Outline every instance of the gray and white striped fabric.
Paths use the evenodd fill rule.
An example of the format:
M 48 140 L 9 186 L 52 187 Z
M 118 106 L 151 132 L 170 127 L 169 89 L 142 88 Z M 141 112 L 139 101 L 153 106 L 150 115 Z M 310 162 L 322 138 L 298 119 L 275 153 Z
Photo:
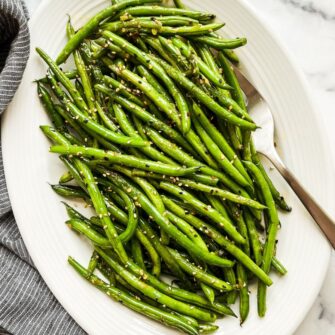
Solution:
M 18 230 L 11 208 L 7 192 L 3 168 L 0 144 L 0 335 L 10 334 L 17 335 L 61 335 L 80 335 L 85 333 L 66 312 L 53 296 L 34 267 Z M 27 24 L 28 14 L 24 4 L 19 0 L 0 0 L 0 114 L 4 111 L 14 94 L 20 82 L 29 54 L 29 33 Z

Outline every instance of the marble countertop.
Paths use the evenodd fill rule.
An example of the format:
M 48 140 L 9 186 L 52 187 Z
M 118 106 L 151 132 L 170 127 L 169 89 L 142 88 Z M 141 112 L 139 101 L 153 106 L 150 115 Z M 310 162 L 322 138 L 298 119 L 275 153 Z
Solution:
M 256 9 L 259 14 L 285 44 L 300 65 L 308 80 L 313 90 L 314 98 L 320 111 L 319 115 L 324 123 L 324 127 L 331 143 L 335 143 L 335 23 L 335 0 L 245 0 Z M 325 281 L 317 299 L 303 322 L 294 335 L 335 335 L 335 253 L 333 252 Z M 42 0 L 25 0 L 31 15 Z M 331 145 L 331 149 L 335 158 L 335 146 Z

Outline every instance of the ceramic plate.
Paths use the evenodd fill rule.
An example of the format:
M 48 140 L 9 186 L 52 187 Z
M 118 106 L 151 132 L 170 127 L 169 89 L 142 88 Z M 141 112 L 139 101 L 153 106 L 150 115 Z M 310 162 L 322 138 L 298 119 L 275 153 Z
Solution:
M 85 240 L 80 238 L 65 226 L 66 214 L 58 196 L 50 188 L 47 182 L 56 183 L 64 169 L 56 155 L 48 154 L 49 143 L 39 129 L 39 125 L 49 123 L 39 102 L 33 80 L 44 75 L 46 70 L 45 64 L 38 58 L 34 50 L 37 45 L 55 57 L 66 41 L 65 34 L 66 14 L 70 14 L 74 24 L 77 28 L 96 12 L 108 5 L 111 1 L 93 0 L 45 0 L 30 21 L 31 39 L 31 54 L 22 83 L 2 121 L 2 143 L 8 189 L 14 212 L 21 233 L 35 265 L 58 300 L 88 334 L 124 334 L 174 334 L 175 331 L 139 315 L 112 301 L 79 277 L 67 264 L 67 255 L 72 255 L 85 264 L 89 261 L 91 247 Z M 235 0 L 217 0 L 205 1 L 185 1 L 189 7 L 215 13 L 226 25 L 223 33 L 229 36 L 246 36 L 249 42 L 247 46 L 238 51 L 244 72 L 258 88 L 271 106 L 276 121 L 277 141 L 283 159 L 322 204 L 332 210 L 330 201 L 334 199 L 334 194 L 328 148 L 309 94 L 301 76 L 283 48 L 250 8 L 244 2 Z M 282 229 L 279 234 L 278 256 L 290 272 L 283 278 L 274 277 L 274 284 L 268 291 L 268 311 L 265 319 L 259 319 L 256 312 L 255 287 L 251 288 L 251 313 L 246 323 L 241 328 L 237 319 L 227 318 L 218 322 L 221 327 L 217 334 L 234 335 L 255 334 L 288 335 L 294 332 L 315 299 L 323 281 L 330 255 L 330 247 L 309 216 L 286 185 L 273 170 L 269 172 L 293 208 L 292 214 L 281 214 Z

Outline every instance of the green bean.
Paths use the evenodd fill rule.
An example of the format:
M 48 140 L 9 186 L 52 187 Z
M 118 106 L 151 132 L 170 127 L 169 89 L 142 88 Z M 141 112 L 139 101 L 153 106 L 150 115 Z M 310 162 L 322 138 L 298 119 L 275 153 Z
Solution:
M 241 108 L 242 112 L 243 110 L 246 116 L 247 115 L 247 111 L 244 96 L 244 94 L 241 89 L 233 69 L 224 56 L 222 52 L 219 55 L 219 61 L 223 68 L 224 73 L 227 79 L 227 81 L 234 89 L 231 93 L 234 99 Z M 246 160 L 252 160 L 250 149 L 251 133 L 250 131 L 245 131 L 242 136 L 242 144 L 243 158 Z M 231 137 L 233 144 L 235 148 L 239 148 L 240 144 L 237 138 L 236 134 L 230 126 L 228 130 L 232 136 Z M 234 110 L 234 104 L 232 104 L 233 108 Z
M 198 335 L 197 329 L 190 325 L 182 319 L 177 316 L 152 306 L 132 297 L 128 294 L 121 290 L 104 282 L 99 278 L 93 275 L 92 275 L 77 262 L 73 258 L 69 257 L 68 260 L 69 263 L 80 275 L 109 296 L 115 300 L 120 302 L 130 308 L 157 321 L 162 322 L 170 326 L 178 329 L 188 334 L 193 335 Z
M 203 297 L 195 293 L 181 289 L 172 285 L 169 285 L 147 272 L 130 260 L 129 260 L 128 264 L 128 269 L 136 275 L 144 279 L 151 285 L 160 291 L 176 299 L 193 304 L 206 309 L 209 309 L 219 314 L 223 314 L 232 316 L 236 316 L 231 309 L 225 305 L 215 302 L 213 304 L 209 304 L 207 300 Z
M 217 91 L 213 91 L 213 93 L 217 98 L 220 103 L 227 108 L 237 115 L 249 121 L 253 121 L 252 120 L 248 113 L 243 99 L 243 103 L 239 100 L 235 100 L 231 98 L 231 94 L 235 99 L 236 91 L 241 94 L 239 86 L 237 87 L 235 82 L 232 84 L 227 78 L 227 83 L 231 87 L 231 91 L 225 91 L 219 88 Z M 205 58 L 211 69 L 217 73 L 223 81 L 223 78 L 210 50 L 207 46 L 200 45 L 198 48 L 201 55 Z
M 104 57 L 103 60 L 106 65 L 115 73 L 131 83 L 137 87 L 142 91 L 154 102 L 156 106 L 175 122 L 178 124 L 180 122 L 177 111 L 172 103 L 169 102 L 163 95 L 156 91 L 152 85 L 145 81 L 139 76 L 125 68 L 117 66 L 111 62 L 108 58 Z
M 236 273 L 238 284 L 240 289 L 239 294 L 240 323 L 242 324 L 246 319 L 249 313 L 249 298 L 248 281 L 246 269 L 241 264 L 237 264 L 236 269 Z M 243 250 L 249 257 L 250 253 L 250 247 L 249 243 L 247 227 L 244 219 L 241 212 L 238 208 L 233 208 L 236 206 L 229 206 L 232 213 L 232 215 L 235 219 L 237 223 L 238 230 L 245 239 L 246 239 L 247 243 L 243 246 Z
M 159 255 L 150 239 L 141 231 L 138 232 L 136 236 L 147 252 L 152 262 L 152 267 L 151 272 L 153 276 L 159 277 L 161 272 L 161 263 Z M 145 269 L 145 267 L 142 268 Z
M 153 37 L 147 36 L 145 36 L 144 39 L 147 44 L 157 53 L 170 64 L 176 68 L 179 69 L 179 66 L 175 59 L 168 53 L 166 51 L 163 47 L 159 39 Z
M 223 271 L 224 277 L 226 281 L 233 285 L 237 285 L 237 281 L 234 269 L 232 268 L 227 268 L 222 270 L 225 270 Z M 228 294 L 226 296 L 226 302 L 228 305 L 235 304 L 236 300 L 238 296 L 239 292 L 235 290 L 236 291 L 228 292 Z
M 131 245 L 132 257 L 135 263 L 141 268 L 145 270 L 146 270 L 146 267 L 144 263 L 143 255 L 141 246 L 139 241 L 137 238 L 133 238 L 131 241 Z
M 49 93 L 43 85 L 38 82 L 37 85 L 38 94 L 45 109 L 52 122 L 56 129 L 60 129 L 60 130 L 64 128 L 64 122 L 61 116 L 55 111 L 55 107 L 53 102 Z
M 138 229 L 136 231 L 136 237 L 140 240 L 142 244 L 147 250 L 151 257 L 153 262 L 154 268 L 160 271 L 160 260 L 155 256 L 154 251 L 151 245 L 152 244 L 158 253 L 167 265 L 176 276 L 184 280 L 185 276 L 179 267 L 174 261 L 171 255 L 164 245 L 162 244 L 160 239 L 152 229 L 149 224 L 142 219 L 139 220 L 142 231 Z M 127 218 L 125 214 L 112 203 L 108 203 L 110 207 L 108 208 L 111 213 L 120 220 L 123 224 L 127 224 Z M 106 170 L 99 171 L 107 176 L 111 173 Z M 146 238 L 145 235 L 150 236 L 150 240 Z
M 104 40 L 106 41 L 103 47 L 107 47 L 111 52 L 112 56 L 111 58 L 115 59 L 116 55 L 117 55 L 123 60 L 124 64 L 121 65 L 125 65 L 125 62 L 127 62 L 127 65 L 130 58 L 130 54 L 125 51 L 120 47 L 114 44 L 110 41 Z M 110 57 L 110 54 L 106 56 Z M 128 66 L 127 66 L 128 68 L 130 67 Z
M 243 134 L 242 142 L 243 148 L 242 152 L 243 158 L 243 159 L 248 161 L 252 161 L 251 151 L 250 148 L 251 136 L 251 132 L 249 131 L 245 131 Z
M 230 142 L 236 153 L 237 151 L 238 155 L 240 155 L 240 151 L 241 152 L 243 148 L 242 139 L 239 135 L 238 132 L 237 127 L 233 126 L 234 125 L 227 124 L 226 126 L 228 135 L 230 139 Z M 220 129 L 224 128 L 223 127 L 223 125 L 221 125 Z
M 36 47 L 36 51 L 47 64 L 56 77 L 67 90 L 79 108 L 84 111 L 87 112 L 87 106 L 83 99 L 77 91 L 74 86 L 71 82 L 64 74 L 56 64 L 42 49 Z
M 147 68 L 142 65 L 137 66 L 137 70 L 141 76 L 145 78 L 148 82 L 149 83 L 154 87 L 156 91 L 163 95 L 169 102 L 172 102 L 172 99 L 165 89 L 151 73 L 147 69 Z
M 197 51 L 201 58 L 207 65 L 210 69 L 218 73 L 224 82 L 226 80 L 224 79 L 219 70 L 215 60 L 209 47 L 206 45 L 199 43 L 193 43 L 193 46 Z M 225 90 L 224 94 L 227 95 L 230 93 L 226 91 Z
M 138 177 L 136 177 L 132 175 L 132 171 L 119 166 L 114 166 L 113 169 L 124 174 L 138 184 L 153 204 L 163 216 L 165 212 L 165 208 L 162 200 L 160 196 L 155 187 L 151 184 L 145 179 Z M 162 229 L 161 234 L 161 240 L 162 244 L 166 245 L 169 244 L 169 237 Z
M 207 34 L 207 30 L 217 30 L 221 28 L 224 24 L 219 24 L 215 23 L 207 25 L 203 25 L 195 21 L 191 26 L 188 22 L 185 26 L 180 20 L 177 22 L 182 23 L 172 26 L 170 24 L 170 20 L 160 20 L 160 18 L 152 19 L 145 17 L 139 18 L 135 18 L 131 20 L 123 21 L 115 21 L 104 24 L 101 27 L 101 29 L 106 30 L 113 32 L 120 32 L 133 31 L 148 32 L 155 36 L 159 33 L 161 35 L 198 35 Z
M 245 239 L 239 234 L 234 226 L 225 218 L 217 211 L 210 206 L 207 205 L 196 198 L 191 194 L 183 189 L 175 185 L 165 182 L 160 182 L 160 188 L 176 196 L 192 206 L 195 210 L 211 219 L 214 222 L 229 235 L 232 239 L 238 243 L 243 244 L 245 243 Z
M 95 121 L 84 114 L 73 104 L 70 102 L 66 105 L 72 115 L 74 116 L 76 120 L 82 124 L 93 132 L 106 139 L 114 143 L 127 146 L 144 146 L 148 144 L 148 143 L 139 138 L 134 138 L 125 136 L 112 131 L 102 126 Z
M 91 143 L 91 139 L 89 137 L 81 127 L 77 124 L 76 120 L 72 117 L 70 113 L 68 113 L 68 108 L 65 106 L 70 102 L 70 98 L 64 93 L 54 77 L 53 76 L 49 76 L 49 81 L 53 92 L 58 98 L 62 104 L 63 105 L 55 105 L 55 109 L 60 116 L 65 120 L 65 124 L 69 125 L 75 132 L 83 141 L 85 138 L 85 142 L 87 142 Z M 76 83 L 78 82 L 80 81 L 76 81 Z M 76 88 L 78 91 L 77 87 Z M 66 107 L 66 112 L 65 110 Z
M 215 229 L 208 224 L 196 217 L 190 214 L 187 214 L 183 208 L 179 206 L 173 201 L 165 196 L 161 196 L 166 207 L 171 211 L 192 225 L 204 234 L 205 234 L 212 239 L 226 250 L 267 285 L 271 285 L 272 281 L 268 275 L 257 265 L 240 249 L 233 243 L 228 240 Z
M 256 264 L 261 266 L 262 258 L 262 249 L 257 230 L 255 226 L 254 218 L 251 215 L 248 211 L 244 211 L 244 217 L 248 232 L 250 244 Z
M 142 65 L 146 67 L 154 73 L 165 85 L 175 102 L 179 111 L 186 110 L 188 107 L 187 102 L 184 97 L 184 96 L 173 82 L 169 77 L 162 67 L 149 55 L 140 50 L 133 45 L 117 35 L 110 32 L 103 32 L 104 37 L 112 41 L 126 50 L 130 54 L 136 58 Z M 176 123 L 179 128 L 181 127 L 181 123 L 178 114 L 177 115 L 174 105 L 172 109 L 173 113 L 170 111 L 166 111 L 166 114 Z
M 155 247 L 162 259 L 168 267 L 177 278 L 179 278 L 184 281 L 186 280 L 186 277 L 178 265 L 174 260 L 174 259 L 168 249 L 161 243 L 161 239 L 159 238 L 151 227 L 150 224 L 143 220 L 140 220 L 140 224 L 143 231 L 147 236 L 149 236 L 152 243 Z
M 76 210 L 72 207 L 66 203 L 64 202 L 61 203 L 66 207 L 66 211 L 70 219 L 77 219 L 84 222 L 86 225 L 91 226 L 92 224 L 92 222 Z
M 221 197 L 224 200 L 229 200 L 235 203 L 240 203 L 238 204 L 249 206 L 253 208 L 259 209 L 263 209 L 267 207 L 251 199 L 240 196 L 220 188 L 210 186 L 196 182 L 192 180 L 186 179 L 180 179 L 178 182 L 186 187 L 208 193 L 212 195 Z
M 197 11 L 193 11 L 184 9 L 156 6 L 134 6 L 122 11 L 118 14 L 119 17 L 128 16 L 165 16 L 174 15 L 183 16 L 195 19 L 204 22 L 210 21 L 215 18 L 215 14 L 209 14 Z
M 55 95 L 62 103 L 66 103 L 72 99 L 64 90 L 63 92 L 63 88 L 61 88 L 60 84 L 57 80 L 56 76 L 53 73 L 52 75 L 52 71 L 48 70 L 46 78 L 51 89 Z
M 111 77 L 104 75 L 103 78 L 104 83 L 116 89 L 114 90 L 121 95 L 122 95 L 130 101 L 142 107 L 144 107 L 144 105 L 141 99 L 134 95 L 130 93 L 128 88 L 123 84 L 116 80 Z
M 54 143 L 66 146 L 70 144 L 70 142 L 65 138 L 63 134 L 62 134 L 52 127 L 45 125 L 41 126 L 40 127 L 40 128 L 45 136 L 49 138 Z
M 233 219 L 234 219 L 235 223 L 240 234 L 245 238 L 246 242 L 243 246 L 242 248 L 245 253 L 249 256 L 250 256 L 250 245 L 248 237 L 248 232 L 246 224 L 244 218 L 242 214 L 242 210 L 234 204 L 232 203 L 228 203 L 227 206 L 228 211 Z
M 104 200 L 97 185 L 96 186 L 95 180 L 88 166 L 79 160 L 75 160 L 75 165 L 77 169 L 80 173 L 84 181 L 87 186 L 87 190 L 89 194 L 92 201 L 94 207 L 97 213 L 103 224 L 103 228 L 105 231 L 109 241 L 120 258 L 122 262 L 127 261 L 128 257 L 125 251 L 121 241 L 111 220 L 110 219 Z
M 161 264 L 159 256 L 157 253 L 159 253 L 162 257 L 165 260 L 170 257 L 168 253 L 167 255 L 161 250 L 161 246 L 159 242 L 153 239 L 150 240 L 142 230 L 138 227 L 135 232 L 136 237 L 148 253 L 148 254 L 151 259 L 153 265 L 152 272 L 154 275 L 159 276 L 161 269 Z M 113 216 L 124 225 L 128 225 L 128 219 L 127 215 L 109 200 L 105 199 L 106 206 L 109 212 Z M 140 223 L 144 220 L 139 219 Z M 152 236 L 152 234 L 149 235 Z
M 222 52 L 218 52 L 218 60 L 220 65 L 222 66 L 223 72 L 228 83 L 228 84 L 234 88 L 231 93 L 233 98 L 240 106 L 242 108 L 246 110 L 246 106 L 244 98 L 244 94 L 240 86 L 236 76 L 234 72 L 233 67 L 229 63 Z
M 276 272 L 282 276 L 284 276 L 287 272 L 287 270 L 278 259 L 274 256 L 273 255 L 271 262 L 272 267 L 276 270 Z
M 138 228 L 135 233 L 137 237 L 143 246 L 147 251 L 152 261 L 153 265 L 153 271 L 155 275 L 159 275 L 160 271 L 160 260 L 157 256 L 157 252 L 161 256 L 164 261 L 179 278 L 183 278 L 183 274 L 176 263 L 172 259 L 172 257 L 168 250 L 161 244 L 160 240 L 153 231 L 150 227 L 141 217 L 139 221 L 141 229 Z M 123 224 L 126 225 L 128 221 L 126 214 L 116 206 L 109 200 L 106 203 L 109 212 L 118 220 Z M 100 171 L 105 174 L 110 172 L 106 170 Z M 150 235 L 150 239 L 146 237 Z
M 200 183 L 211 186 L 216 186 L 219 180 L 215 177 L 213 177 L 206 175 L 196 173 L 192 175 L 193 180 L 197 181 Z M 132 171 L 132 175 L 135 176 L 150 178 L 157 180 L 165 180 L 166 176 L 145 171 L 141 170 L 133 169 Z M 176 181 L 185 182 L 185 181 L 186 180 L 182 179 L 177 180 L 176 178 L 171 176 L 170 179 L 173 182 L 178 182 Z
M 148 112 L 144 109 L 128 100 L 120 96 L 115 96 L 114 99 L 117 102 L 129 111 L 145 122 L 148 123 L 153 127 L 158 130 L 160 130 L 175 141 L 184 148 L 190 152 L 194 154 L 194 150 L 192 148 L 182 136 L 167 124 L 161 121 Z M 110 95 L 113 93 L 101 85 L 94 86 L 100 91 Z
M 203 297 L 195 293 L 176 287 L 172 285 L 169 285 L 148 273 L 143 271 L 143 268 L 141 268 L 134 263 L 130 261 L 128 263 L 128 267 L 133 273 L 141 278 L 145 279 L 148 283 L 160 291 L 179 300 L 190 303 L 197 306 L 214 311 L 216 313 L 223 315 L 236 316 L 232 310 L 227 306 L 223 304 L 217 302 L 213 302 L 213 304 L 209 304 L 207 300 Z
M 73 181 L 73 177 L 72 175 L 69 171 L 65 171 L 67 172 L 63 173 L 59 179 L 59 184 L 65 184 L 71 181 L 72 179 Z
M 271 191 L 271 193 L 277 205 L 282 209 L 288 212 L 292 211 L 291 210 L 291 207 L 287 204 L 284 198 L 279 192 L 276 188 L 267 174 L 260 160 L 257 152 L 254 146 L 252 140 L 251 142 L 251 151 L 253 163 L 255 164 L 262 173 Z
M 76 160 L 77 159 L 71 160 L 64 156 L 59 156 L 60 159 L 65 165 L 70 172 L 73 177 L 78 185 L 80 186 L 83 191 L 87 193 L 87 189 L 85 184 L 79 172 L 76 168 L 74 164 L 74 163 Z
M 129 20 L 125 21 L 115 21 L 106 23 L 101 26 L 101 29 L 110 31 L 115 32 L 120 32 L 122 33 L 127 31 L 131 29 L 128 28 L 134 28 L 138 29 L 147 28 L 153 29 L 161 27 L 164 24 L 160 22 L 148 19 L 148 18 L 140 20 L 136 18 L 136 19 Z
M 108 53 L 108 50 L 101 45 L 95 41 L 91 41 L 90 44 L 90 48 L 92 52 L 91 57 L 94 60 L 96 60 L 104 56 Z
M 175 7 L 178 8 L 185 9 L 185 7 L 182 2 L 181 0 L 173 0 Z
M 121 106 L 117 104 L 113 104 L 113 106 L 115 113 L 116 118 L 123 132 L 127 135 L 131 137 L 137 137 L 141 138 L 137 133 L 129 121 L 127 116 L 123 110 L 122 110 Z M 168 164 L 173 165 L 177 165 L 174 161 L 166 156 L 162 153 L 151 146 L 147 146 L 140 149 L 141 153 L 142 152 L 150 158 L 157 161 Z
M 193 277 L 218 290 L 221 292 L 227 292 L 233 290 L 233 288 L 229 283 L 225 282 L 218 278 L 204 271 L 199 267 L 189 262 L 189 260 L 181 255 L 179 252 L 173 249 L 169 248 L 170 251 L 182 269 L 187 273 L 193 276 Z
M 127 7 L 139 5 L 147 3 L 153 2 L 153 0 L 126 0 L 121 3 L 119 3 L 113 6 L 108 7 L 102 10 L 91 18 L 83 27 L 76 32 L 74 36 L 72 36 L 56 59 L 56 64 L 62 64 L 69 56 L 80 44 L 83 40 L 97 28 L 101 21 L 105 19 L 114 15 L 114 14 Z M 159 2 L 158 0 L 154 2 Z
M 203 310 L 199 308 L 177 300 L 159 291 L 145 282 L 143 279 L 137 277 L 110 257 L 100 248 L 96 248 L 96 250 L 103 259 L 112 267 L 115 272 L 119 275 L 130 285 L 135 288 L 143 294 L 148 297 L 154 300 L 163 305 L 165 305 L 175 311 L 182 313 L 200 320 L 210 322 L 215 320 L 216 318 L 214 314 L 210 312 Z
M 196 41 L 201 42 L 217 49 L 234 49 L 242 46 L 246 44 L 247 43 L 247 39 L 245 38 L 225 39 L 215 37 L 207 36 L 200 36 L 194 37 L 190 37 Z
M 221 49 L 221 51 L 225 56 L 226 58 L 237 65 L 239 64 L 239 58 L 236 53 L 235 53 L 233 49 Z
M 198 135 L 197 135 L 193 129 L 190 129 L 186 135 L 185 133 L 185 137 L 195 150 L 196 151 L 198 155 L 194 157 L 200 156 L 206 164 L 212 168 L 217 169 L 218 169 L 218 165 L 217 164 L 208 152 L 206 147 L 202 142 Z
M 198 246 L 202 248 L 207 251 L 207 247 L 206 244 L 196 230 L 188 223 L 171 212 L 167 211 L 166 215 L 169 220 L 181 231 L 191 240 Z
M 262 268 L 267 274 L 270 271 L 272 258 L 274 254 L 276 243 L 276 237 L 279 224 L 279 220 L 278 215 L 276 208 L 275 203 L 272 196 L 271 191 L 263 175 L 256 165 L 250 162 L 246 161 L 244 163 L 253 175 L 260 188 L 264 198 L 265 203 L 267 206 L 267 212 L 269 216 L 269 224 L 266 242 L 264 248 L 262 264 Z M 264 316 L 266 309 L 266 286 L 260 282 L 258 288 L 258 312 L 259 316 Z
M 127 242 L 131 239 L 135 232 L 137 227 L 138 219 L 138 213 L 134 203 L 128 196 L 125 192 L 119 189 L 114 190 L 116 191 L 123 200 L 125 203 L 128 213 L 128 222 L 126 230 L 122 233 L 119 237 L 123 243 Z
M 139 48 L 144 51 L 146 52 L 150 52 L 149 51 L 142 37 L 138 36 L 140 37 L 137 37 L 136 41 Z
M 53 190 L 59 195 L 70 198 L 87 198 L 87 197 L 86 193 L 81 190 L 81 188 L 75 186 L 55 185 L 50 185 Z
M 116 170 L 124 174 L 134 181 L 135 183 L 139 185 L 149 199 L 152 203 L 162 215 L 165 215 L 165 207 L 163 202 L 159 194 L 154 186 L 149 182 L 145 179 L 138 177 L 132 175 L 132 171 L 128 170 L 127 169 L 118 167 Z M 161 240 L 162 244 L 167 245 L 169 244 L 169 237 L 165 232 L 164 230 L 161 230 Z
M 72 146 L 53 146 L 50 148 L 50 152 L 68 155 L 76 155 L 86 157 L 93 157 L 102 160 L 106 160 L 113 164 L 118 163 L 127 166 L 168 175 L 178 176 L 191 174 L 197 171 L 200 167 L 195 167 L 185 168 L 166 164 L 144 159 L 138 158 L 134 156 L 122 154 L 116 152 L 86 147 Z
M 131 115 L 132 120 L 134 124 L 134 126 L 135 126 L 138 133 L 143 139 L 148 140 L 148 138 L 144 131 L 142 122 L 134 115 Z
M 63 71 L 64 75 L 69 79 L 77 79 L 78 77 L 78 73 L 77 69 L 73 69 L 68 71 Z M 36 80 L 35 81 L 35 82 L 39 82 L 45 84 L 49 83 L 48 82 L 48 78 L 47 77 L 43 77 L 43 78 Z
M 157 61 L 165 70 L 169 75 L 172 78 L 188 91 L 188 92 L 217 115 L 218 117 L 223 119 L 230 123 L 245 129 L 255 130 L 258 127 L 253 123 L 245 120 L 236 116 L 228 111 L 217 103 L 208 95 L 201 89 L 191 81 L 187 78 L 179 71 L 175 69 L 171 66 L 162 60 L 154 57 L 155 61 Z
M 83 100 L 86 105 L 87 103 L 87 101 L 85 96 L 83 87 L 81 82 L 79 81 L 81 80 L 76 79 L 74 83 L 75 88 L 79 96 L 82 97 Z
M 87 270 L 88 271 L 88 275 L 92 275 L 97 266 L 99 258 L 99 255 L 95 252 L 97 251 L 93 251 L 92 255 L 89 262 Z
M 94 119 L 96 120 L 96 115 L 94 102 L 95 100 L 95 96 L 92 87 L 90 78 L 88 73 L 86 69 L 86 65 L 83 60 L 81 54 L 79 50 L 74 50 L 73 53 L 74 58 L 77 70 L 80 78 L 84 93 L 84 94 L 81 96 L 86 98 L 86 101 L 89 108 L 89 112 L 93 118 Z M 67 33 L 69 40 L 75 33 L 73 26 L 72 28 L 71 22 L 69 17 L 68 21 L 66 31 L 67 29 Z
M 199 23 L 199 21 L 195 19 L 188 17 L 177 15 L 171 15 L 167 16 L 152 16 L 149 18 L 148 16 L 138 17 L 134 18 L 137 20 L 143 20 L 147 21 L 149 19 L 160 22 L 162 25 L 171 26 L 184 26 L 191 25 Z
M 156 223 L 163 229 L 175 240 L 182 246 L 191 253 L 201 260 L 213 265 L 224 267 L 229 267 L 233 265 L 233 262 L 216 256 L 208 252 L 205 252 L 199 248 L 195 246 L 191 240 L 189 239 L 175 227 L 170 223 L 168 219 L 160 214 L 158 210 L 154 207 L 146 196 L 137 189 L 129 184 L 127 181 L 116 174 L 112 174 L 114 175 L 113 182 L 124 189 L 128 191 L 128 194 L 132 197 L 136 197 L 138 202 L 140 203 L 143 210 L 147 212 L 148 215 L 152 216 Z
M 253 183 L 250 178 L 243 165 L 237 156 L 224 137 L 210 121 L 202 110 L 197 104 L 193 103 L 194 117 L 200 122 L 202 126 L 210 136 L 212 139 L 224 154 L 232 163 L 241 174 L 246 178 L 249 183 Z
M 62 134 L 67 140 L 70 144 L 75 145 L 83 145 L 83 141 L 79 139 L 78 138 L 78 137 L 70 133 L 64 132 L 62 132 Z
M 173 44 L 171 39 L 168 39 L 162 36 L 158 36 L 158 38 L 161 44 L 165 49 L 175 60 L 180 66 L 182 69 L 187 70 L 189 67 L 189 62 L 186 58 L 174 44 Z
M 249 298 L 249 294 L 247 282 L 247 277 L 246 272 L 244 268 L 241 264 L 237 264 L 237 271 L 238 283 L 240 288 L 239 292 L 240 298 L 240 321 L 241 325 L 246 319 L 249 313 L 249 303 L 250 305 Z
M 215 331 L 219 328 L 217 325 L 211 324 L 200 324 L 199 326 L 199 330 L 200 334 L 207 334 L 211 333 Z
M 200 171 L 205 174 L 211 176 L 218 178 L 221 181 L 229 188 L 235 192 L 244 196 L 248 196 L 248 194 L 242 189 L 233 181 L 224 174 L 214 169 L 207 166 L 203 166 L 201 162 L 195 159 L 179 148 L 174 144 L 164 138 L 157 132 L 152 129 L 147 128 L 147 133 L 152 141 L 164 152 L 169 155 L 174 159 L 183 164 L 187 166 L 201 166 Z
M 233 224 L 233 222 L 225 207 L 218 197 L 216 197 L 210 194 L 205 194 L 206 201 L 207 199 L 209 203 L 209 204 L 223 216 L 231 223 Z
M 115 272 L 113 272 L 111 268 L 106 266 L 103 264 L 103 260 L 100 259 L 100 256 L 97 263 L 97 268 L 102 274 L 109 282 L 109 286 L 113 286 L 114 288 L 117 284 L 116 280 L 117 281 Z M 89 275 L 91 276 L 92 274 L 90 273 Z M 94 252 L 96 253 L 95 249 Z
M 63 107 L 59 105 L 56 105 L 55 108 L 58 114 L 64 118 L 66 124 L 68 124 L 80 138 L 82 140 L 89 144 L 90 142 L 91 144 L 91 139 L 89 135 L 82 129 L 76 121 L 76 120 L 72 118 L 70 114 L 66 111 L 65 111 Z
M 121 97 L 115 97 L 115 101 L 117 102 L 125 108 L 130 112 L 143 121 L 149 124 L 154 128 L 159 131 L 161 131 L 172 139 L 189 152 L 194 155 L 197 155 L 193 149 L 189 144 L 184 138 L 184 137 L 171 127 L 165 123 L 155 117 L 144 109 L 132 103 L 126 99 Z M 100 85 L 99 88 L 100 90 Z
M 94 229 L 94 230 L 98 232 L 102 235 L 106 237 L 106 235 L 103 229 L 102 228 L 102 224 L 100 218 L 97 216 L 91 216 L 90 219 L 85 218 L 85 220 L 84 222 Z M 119 226 L 120 225 L 115 224 L 115 227 L 119 235 L 120 234 L 124 231 L 124 228 Z
M 238 183 L 242 186 L 246 187 L 250 187 L 249 183 L 240 173 L 222 152 L 216 144 L 210 137 L 205 130 L 200 124 L 196 118 L 193 118 L 193 122 L 196 129 L 199 135 L 212 155 L 219 164 L 222 169 L 228 174 Z
M 213 288 L 207 285 L 202 282 L 199 282 L 199 284 L 205 296 L 211 304 L 212 303 L 213 303 L 215 299 L 215 292 Z
M 186 44 L 179 38 L 173 38 L 172 41 L 173 43 L 180 51 L 185 57 L 189 58 L 193 56 L 198 66 L 201 73 L 209 80 L 217 86 L 224 89 L 229 88 L 227 89 L 231 88 L 226 84 L 225 83 L 221 77 L 221 76 L 216 73 L 199 57 L 194 53 L 196 52 L 192 52 L 192 48 Z
M 122 277 L 117 274 L 110 268 L 106 262 L 100 262 L 99 265 L 102 269 L 102 273 L 103 273 L 109 270 L 113 273 L 114 273 L 116 282 L 115 285 L 118 289 L 123 290 L 123 291 L 128 293 L 131 297 L 143 302 L 153 307 L 160 308 L 162 306 L 153 300 L 145 296 L 136 290 L 125 281 Z M 181 315 L 167 308 L 163 309 L 169 313 L 173 314 L 179 317 L 180 317 L 181 320 L 186 321 Z M 198 329 L 198 324 L 194 329 Z M 196 320 L 192 318 L 194 320 L 197 322 Z
M 71 219 L 67 221 L 66 220 L 66 224 L 72 229 L 84 235 L 95 244 L 105 248 L 111 248 L 111 244 L 109 240 L 94 230 L 85 223 L 82 221 L 78 219 Z
M 109 117 L 104 110 L 97 101 L 96 103 L 96 108 L 97 112 L 101 119 L 104 125 L 109 129 L 114 132 L 118 132 L 118 128 L 115 124 Z

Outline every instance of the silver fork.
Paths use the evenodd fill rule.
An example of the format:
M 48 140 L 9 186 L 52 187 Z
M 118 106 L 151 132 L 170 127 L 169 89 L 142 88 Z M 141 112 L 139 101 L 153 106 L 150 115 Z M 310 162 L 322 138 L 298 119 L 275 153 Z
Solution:
M 315 221 L 319 226 L 335 250 L 335 223 L 317 203 L 309 193 L 304 188 L 296 178 L 285 165 L 279 156 L 275 148 L 274 141 L 274 120 L 270 109 L 266 101 L 257 90 L 244 76 L 236 67 L 235 71 L 242 89 L 247 97 L 249 113 L 255 122 L 260 128 L 255 131 L 253 135 L 253 139 L 258 152 L 267 157 L 274 165 L 296 194 Z

